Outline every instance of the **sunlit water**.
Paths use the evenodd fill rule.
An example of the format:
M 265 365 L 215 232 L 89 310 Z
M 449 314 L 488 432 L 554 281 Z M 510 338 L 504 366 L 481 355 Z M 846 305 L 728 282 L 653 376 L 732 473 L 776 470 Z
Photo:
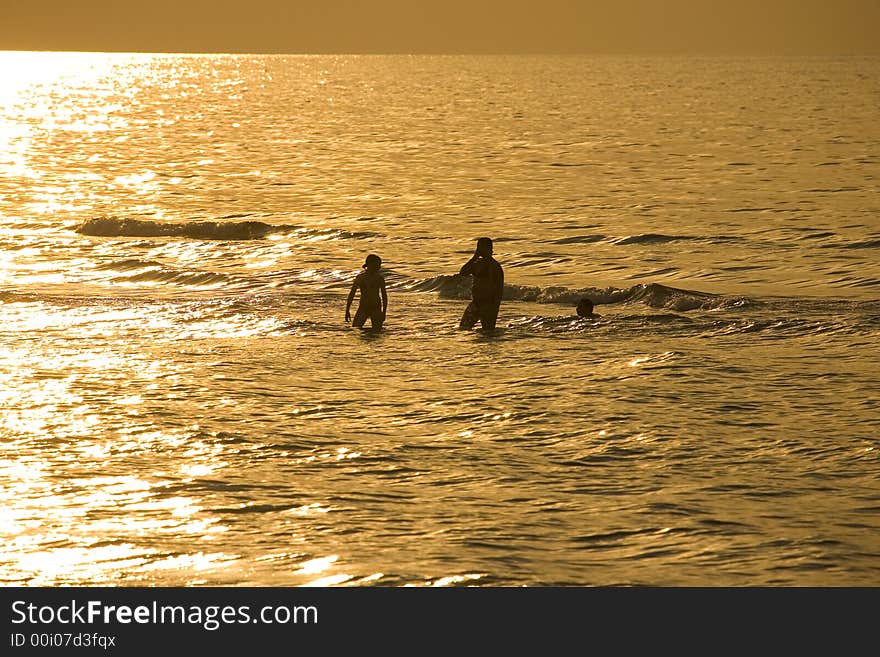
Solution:
M 9 585 L 155 585 L 841 585 L 880 584 L 880 58 L 799 59 L 153 56 L 0 53 L 0 472 L 0 580 Z M 507 284 L 497 332 L 457 331 L 469 284 L 455 275 L 481 235 L 493 236 Z M 382 255 L 391 301 L 383 332 L 354 331 L 342 322 L 348 285 L 370 251 Z M 581 295 L 593 298 L 601 318 L 578 319 L 573 307 Z

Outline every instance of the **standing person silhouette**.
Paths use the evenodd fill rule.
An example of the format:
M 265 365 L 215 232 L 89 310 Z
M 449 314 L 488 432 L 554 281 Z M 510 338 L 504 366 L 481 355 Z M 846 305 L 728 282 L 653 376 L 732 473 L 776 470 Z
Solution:
M 353 327 L 362 328 L 367 318 L 370 318 L 372 329 L 381 329 L 385 319 L 387 310 L 387 295 L 384 277 L 379 274 L 382 261 L 380 257 L 374 254 L 369 254 L 366 258 L 363 268 L 365 270 L 355 277 L 347 299 L 345 314 L 346 323 L 351 322 Z M 354 297 L 359 288 L 360 294 L 359 304 L 353 322 L 351 317 L 350 310 Z
M 491 330 L 495 328 L 503 292 L 504 278 L 502 266 L 492 257 L 493 251 L 493 241 L 487 237 L 480 237 L 477 242 L 476 250 L 471 258 L 460 270 L 460 275 L 473 275 L 472 300 L 463 313 L 459 328 L 464 329 L 470 329 L 479 321 L 483 330 Z

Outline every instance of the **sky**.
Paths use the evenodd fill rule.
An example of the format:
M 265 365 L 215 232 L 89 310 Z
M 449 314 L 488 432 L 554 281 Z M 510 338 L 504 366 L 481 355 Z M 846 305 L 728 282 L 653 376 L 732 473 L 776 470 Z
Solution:
M 0 0 L 0 50 L 63 50 L 155 52 L 430 53 L 747 54 L 880 54 L 880 0 Z

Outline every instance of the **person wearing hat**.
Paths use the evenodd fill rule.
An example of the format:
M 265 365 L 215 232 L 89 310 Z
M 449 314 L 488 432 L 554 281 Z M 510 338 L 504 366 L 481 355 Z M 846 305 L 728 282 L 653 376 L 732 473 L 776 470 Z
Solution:
M 483 330 L 493 330 L 496 324 L 503 292 L 504 282 L 504 276 L 502 267 L 493 257 L 493 241 L 487 237 L 480 237 L 477 242 L 476 249 L 472 257 L 460 270 L 460 275 L 473 275 L 472 300 L 465 310 L 460 321 L 460 329 L 471 329 L 479 321 Z
M 369 318 L 373 329 L 381 328 L 385 320 L 387 308 L 387 295 L 384 277 L 379 273 L 382 262 L 381 258 L 373 253 L 366 257 L 362 272 L 355 277 L 347 299 L 345 314 L 346 323 L 351 322 L 353 327 L 362 328 L 367 318 Z M 359 304 L 352 322 L 350 310 L 354 297 L 358 289 L 360 290 Z

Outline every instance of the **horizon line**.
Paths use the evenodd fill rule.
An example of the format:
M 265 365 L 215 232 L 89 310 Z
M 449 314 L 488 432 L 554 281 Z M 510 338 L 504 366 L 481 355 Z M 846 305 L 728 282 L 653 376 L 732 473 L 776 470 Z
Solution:
M 333 51 L 305 52 L 281 51 L 236 51 L 214 50 L 199 51 L 181 50 L 162 51 L 142 50 L 40 49 L 0 48 L 0 53 L 86 54 L 153 55 L 180 55 L 202 56 L 215 55 L 238 56 L 411 56 L 460 56 L 487 57 L 510 56 L 554 56 L 567 57 L 578 56 L 619 57 L 623 56 L 640 57 L 769 57 L 777 58 L 804 57 L 824 58 L 833 57 L 880 57 L 880 50 L 868 52 L 756 52 L 734 51 L 725 52 L 685 51 L 505 51 L 490 52 L 476 51 Z

